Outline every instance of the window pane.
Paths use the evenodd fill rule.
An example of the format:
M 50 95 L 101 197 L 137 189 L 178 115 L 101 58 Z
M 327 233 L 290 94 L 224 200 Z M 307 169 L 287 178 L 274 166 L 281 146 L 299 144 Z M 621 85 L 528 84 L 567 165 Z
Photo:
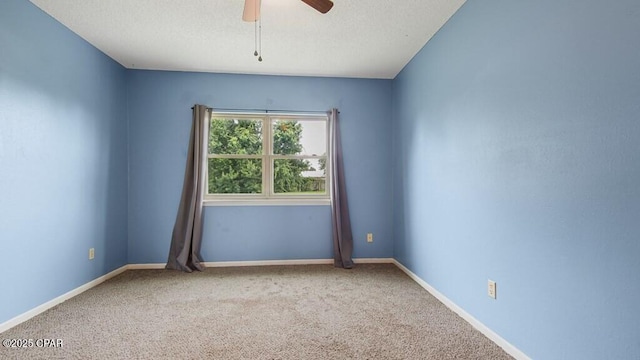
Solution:
M 272 122 L 273 140 L 273 153 L 277 155 L 292 155 L 321 156 L 326 155 L 327 139 L 327 122 L 323 120 L 299 120 L 279 119 Z
M 262 133 L 262 120 L 258 119 L 252 119 L 216 118 L 212 118 L 210 123 L 209 142 L 209 154 L 240 154 L 261 155 L 263 138 Z
M 326 193 L 325 186 L 326 169 L 325 171 L 326 158 L 318 159 L 274 159 L 274 189 L 275 193 L 299 194 L 322 194 Z
M 209 194 L 257 194 L 262 193 L 262 159 L 224 159 L 216 158 L 214 159 L 208 159 L 208 188 Z

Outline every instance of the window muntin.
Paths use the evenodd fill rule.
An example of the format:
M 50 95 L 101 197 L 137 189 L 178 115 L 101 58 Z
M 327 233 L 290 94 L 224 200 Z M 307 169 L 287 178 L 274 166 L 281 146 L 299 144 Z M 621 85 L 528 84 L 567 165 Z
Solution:
M 214 113 L 211 118 L 208 137 L 207 190 L 204 200 L 283 200 L 328 199 L 329 195 L 328 136 L 328 119 L 326 115 L 265 115 L 257 116 L 253 115 L 221 114 Z

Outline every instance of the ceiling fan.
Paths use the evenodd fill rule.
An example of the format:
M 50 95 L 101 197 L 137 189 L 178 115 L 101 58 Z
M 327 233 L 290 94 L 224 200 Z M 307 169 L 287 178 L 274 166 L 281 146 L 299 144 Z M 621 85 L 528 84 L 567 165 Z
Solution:
M 262 62 L 262 43 L 261 39 L 262 29 L 262 23 L 260 19 L 261 0 L 245 0 L 243 15 L 242 20 L 248 22 L 254 22 L 255 40 L 254 56 L 256 56 L 259 62 Z M 327 13 L 333 6 L 333 2 L 330 0 L 300 0 L 323 14 Z
M 261 0 L 245 0 L 244 10 L 242 20 L 249 22 L 254 22 L 260 19 L 260 6 Z M 323 14 L 327 13 L 333 6 L 333 2 L 330 0 L 300 0 L 302 1 L 316 10 Z

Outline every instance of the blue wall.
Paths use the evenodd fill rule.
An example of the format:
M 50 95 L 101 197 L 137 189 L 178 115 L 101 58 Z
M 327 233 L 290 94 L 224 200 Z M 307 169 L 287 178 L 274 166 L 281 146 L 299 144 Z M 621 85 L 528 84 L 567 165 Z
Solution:
M 0 324 L 10 319 L 125 264 L 127 259 L 127 138 L 125 69 L 75 35 L 26 0 L 1 0 L 0 5 L 0 250 Z M 88 261 L 88 249 L 95 248 L 96 259 Z
M 325 111 L 336 106 L 341 112 L 341 124 L 347 181 L 355 242 L 354 257 L 391 257 L 393 252 L 391 197 L 391 173 L 387 170 L 391 164 L 391 80 L 349 79 L 290 77 L 144 71 L 127 71 L 130 130 L 129 263 L 158 263 L 166 261 L 173 226 L 181 193 L 191 121 L 191 107 L 196 103 L 220 108 Z M 205 209 L 203 250 L 202 254 L 205 261 L 308 259 L 332 258 L 330 208 L 326 206 L 276 206 L 234 207 L 209 207 Z M 374 232 L 375 243 L 366 243 L 366 232 Z
M 603 1 L 522 1 L 488 0 L 467 2 L 393 81 L 394 135 L 394 257 L 457 304 L 534 359 L 640 359 L 640 39 L 640 4 L 637 0 Z M 486 296 L 487 278 L 498 282 L 497 301 Z

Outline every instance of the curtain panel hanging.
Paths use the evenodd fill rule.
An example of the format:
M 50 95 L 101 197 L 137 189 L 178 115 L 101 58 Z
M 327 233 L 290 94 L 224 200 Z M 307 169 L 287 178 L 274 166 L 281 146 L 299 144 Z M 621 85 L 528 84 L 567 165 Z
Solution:
M 166 268 L 190 272 L 197 270 L 202 271 L 204 267 L 200 252 L 202 240 L 202 226 L 203 198 L 205 190 L 206 152 L 206 146 L 205 135 L 208 130 L 208 125 L 210 114 L 210 109 L 202 105 L 194 105 L 193 110 L 192 127 L 190 136 L 184 180 L 181 198 L 173 231 L 171 244 Z
M 339 114 L 338 110 L 334 108 L 328 112 L 331 132 L 331 138 L 330 142 L 331 152 L 330 154 L 333 167 L 331 186 L 331 207 L 333 231 L 334 266 L 349 269 L 353 267 L 352 255 L 353 247 L 353 239 L 349 213 L 345 180 L 341 141 L 339 123 Z

